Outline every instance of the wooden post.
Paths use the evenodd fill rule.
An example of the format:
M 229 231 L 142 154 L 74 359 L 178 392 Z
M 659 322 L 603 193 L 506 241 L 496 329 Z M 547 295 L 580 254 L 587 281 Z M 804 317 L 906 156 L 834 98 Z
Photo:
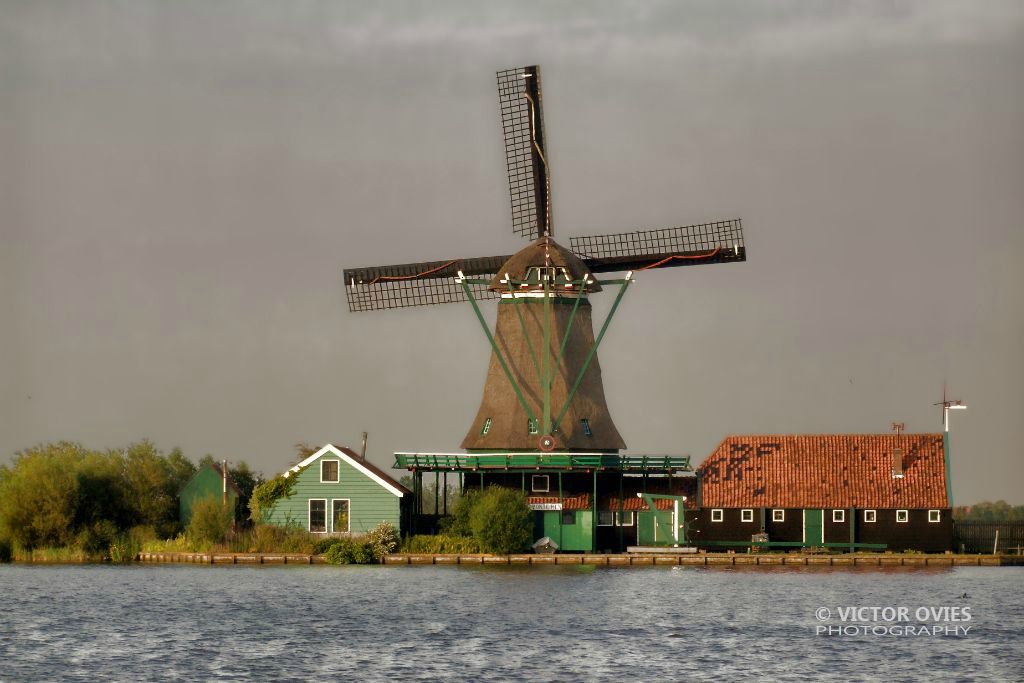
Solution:
M 997 552 L 999 533 L 999 531 L 998 527 L 995 531 L 995 538 L 994 543 L 993 550 L 992 554 L 996 554 Z

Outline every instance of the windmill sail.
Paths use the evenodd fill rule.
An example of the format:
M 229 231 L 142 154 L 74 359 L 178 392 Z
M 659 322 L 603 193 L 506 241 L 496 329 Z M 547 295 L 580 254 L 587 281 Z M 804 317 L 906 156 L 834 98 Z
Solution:
M 593 273 L 624 271 L 716 263 L 740 262 L 746 259 L 741 219 L 728 220 L 673 228 L 594 236 L 572 237 L 570 242 L 572 251 L 579 256 Z
M 532 240 L 550 233 L 550 190 L 541 101 L 540 71 L 538 66 L 528 66 L 498 72 L 497 79 L 508 172 L 513 229 L 514 233 Z
M 492 256 L 362 268 L 344 269 L 343 275 L 348 306 L 351 312 L 383 310 L 466 301 L 465 290 L 455 279 L 460 270 L 468 277 L 493 278 L 509 256 Z M 489 291 L 485 286 L 470 285 L 474 297 L 480 299 L 497 298 L 498 294 Z

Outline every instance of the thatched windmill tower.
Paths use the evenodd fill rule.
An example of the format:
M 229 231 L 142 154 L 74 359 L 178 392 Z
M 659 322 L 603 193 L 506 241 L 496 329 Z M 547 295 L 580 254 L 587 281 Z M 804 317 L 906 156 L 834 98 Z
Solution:
M 499 98 L 503 122 L 514 232 L 534 241 L 514 256 L 496 256 L 344 270 L 350 311 L 376 310 L 470 300 L 493 348 L 480 408 L 461 446 L 467 450 L 616 452 L 626 446 L 608 411 L 596 352 L 614 310 L 637 270 L 746 260 L 741 221 L 733 220 L 676 228 L 571 239 L 571 250 L 552 240 L 551 197 L 544 133 L 539 66 L 532 66 L 498 72 Z M 602 290 L 602 285 L 618 285 L 618 299 L 596 338 L 587 296 Z M 478 299 L 500 298 L 496 328 L 492 334 L 479 313 Z M 595 273 L 628 272 L 623 279 L 597 280 Z

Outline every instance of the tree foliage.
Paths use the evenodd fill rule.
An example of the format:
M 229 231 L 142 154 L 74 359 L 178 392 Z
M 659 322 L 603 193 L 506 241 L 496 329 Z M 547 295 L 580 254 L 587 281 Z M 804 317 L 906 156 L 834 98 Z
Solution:
M 521 491 L 497 486 L 492 486 L 478 496 L 471 509 L 469 519 L 473 537 L 478 541 L 485 552 L 504 554 L 523 551 L 529 548 L 533 530 L 533 514 L 527 503 L 525 495 Z
M 955 507 L 953 513 L 954 519 L 961 521 L 977 521 L 996 522 L 1017 521 L 1024 520 L 1024 505 L 1013 506 L 1003 500 L 993 502 L 983 502 L 969 506 Z
M 256 486 L 252 492 L 249 502 L 250 518 L 255 523 L 265 523 L 278 499 L 291 497 L 297 477 L 278 475 Z
M 229 532 L 233 519 L 231 510 L 225 506 L 220 496 L 208 496 L 193 503 L 191 519 L 185 533 L 190 542 L 196 547 L 206 547 L 223 541 Z
M 17 453 L 10 467 L 0 467 L 0 538 L 25 550 L 50 546 L 75 547 L 91 554 L 104 553 L 132 528 L 145 527 L 164 538 L 175 535 L 180 529 L 178 518 L 178 493 L 197 469 L 177 448 L 166 455 L 145 439 L 125 448 L 104 451 L 90 450 L 77 443 L 63 442 L 40 445 Z M 242 480 L 260 478 L 241 462 Z

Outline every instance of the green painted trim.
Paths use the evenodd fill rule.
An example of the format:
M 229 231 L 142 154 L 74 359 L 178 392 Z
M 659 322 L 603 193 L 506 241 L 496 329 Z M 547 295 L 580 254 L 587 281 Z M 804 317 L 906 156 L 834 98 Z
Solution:
M 505 360 L 499 349 L 489 328 L 484 319 L 474 296 L 468 285 L 466 280 L 462 280 L 461 284 L 468 299 L 471 303 L 478 320 L 495 354 L 521 405 L 529 417 L 536 419 L 524 398 L 521 390 L 511 373 Z
M 951 478 L 951 466 L 949 440 L 948 431 L 943 433 L 943 440 L 945 468 L 945 479 L 947 498 L 947 507 L 953 508 L 953 498 Z
M 562 409 L 554 423 L 553 428 L 557 428 L 568 410 L 596 352 L 602 341 L 612 319 L 632 279 L 624 279 L 619 291 L 596 339 L 587 356 Z
M 585 277 L 573 285 L 579 287 L 579 294 L 576 298 L 568 322 L 567 326 L 560 348 L 559 354 L 555 364 L 556 369 L 561 366 L 563 360 L 580 302 L 584 299 L 584 294 L 586 282 Z M 552 376 L 551 383 L 553 384 L 554 378 Z
M 529 353 L 539 380 L 541 380 L 542 376 L 536 354 L 533 347 L 531 339 L 527 332 L 525 321 L 520 304 L 520 299 L 516 296 L 511 284 L 509 282 L 509 292 L 515 305 L 514 307 L 519 320 L 523 336 L 526 340 Z
M 542 402 L 543 434 L 548 435 L 552 434 L 551 413 L 551 378 L 553 371 L 551 364 L 550 342 L 551 326 L 551 313 L 550 290 L 549 281 L 545 278 L 543 284 L 544 297 L 543 318 L 543 375 L 540 379 L 542 384 Z

